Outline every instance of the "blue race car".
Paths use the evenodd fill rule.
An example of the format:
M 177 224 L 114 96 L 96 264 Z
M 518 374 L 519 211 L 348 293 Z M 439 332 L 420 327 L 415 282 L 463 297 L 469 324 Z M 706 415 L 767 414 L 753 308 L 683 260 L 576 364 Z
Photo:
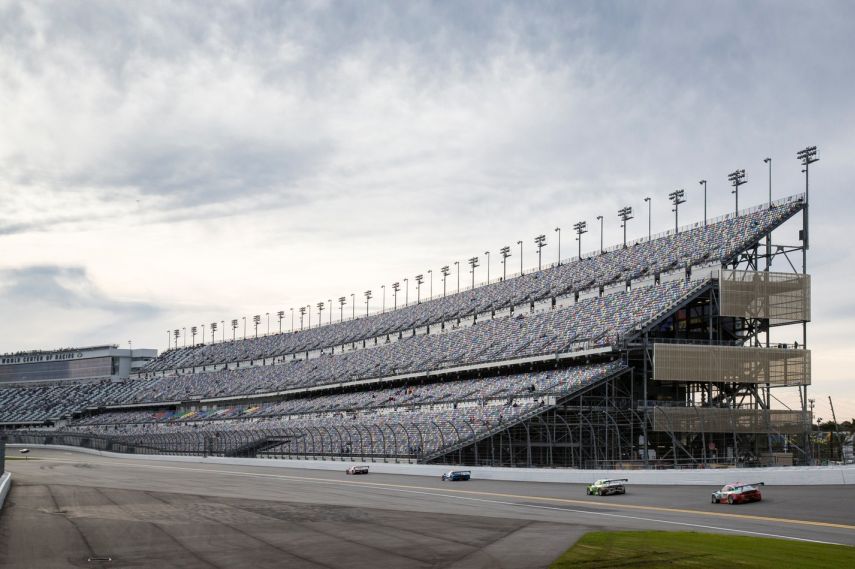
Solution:
M 442 474 L 442 481 L 466 481 L 470 480 L 471 476 L 471 471 L 450 471 Z

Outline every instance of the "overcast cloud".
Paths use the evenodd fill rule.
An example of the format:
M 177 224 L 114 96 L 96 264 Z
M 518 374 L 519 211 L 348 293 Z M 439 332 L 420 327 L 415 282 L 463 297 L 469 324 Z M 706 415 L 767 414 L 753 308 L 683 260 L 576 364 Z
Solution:
M 852 360 L 855 308 L 847 289 L 855 277 L 848 228 L 855 201 L 850 190 L 855 132 L 855 43 L 851 31 L 855 8 L 850 2 L 721 2 L 391 3 L 325 2 L 0 2 L 0 268 L 2 276 L 0 351 L 106 342 L 165 348 L 165 330 L 295 307 L 373 289 L 377 309 L 381 302 L 380 285 L 524 240 L 527 266 L 535 264 L 532 236 L 547 233 L 549 261 L 557 255 L 556 226 L 565 227 L 562 256 L 572 255 L 571 224 L 604 214 L 606 243 L 621 239 L 615 211 L 625 204 L 636 209 L 629 236 L 646 234 L 644 196 L 652 196 L 654 233 L 674 223 L 666 195 L 685 186 L 689 201 L 681 210 L 681 221 L 699 220 L 703 211 L 698 179 L 709 179 L 711 216 L 734 207 L 726 173 L 744 167 L 750 183 L 741 189 L 741 205 L 762 203 L 768 190 L 764 156 L 772 156 L 776 198 L 802 191 L 804 182 L 794 152 L 808 144 L 819 145 L 821 160 L 813 169 L 811 272 L 814 276 L 814 395 L 824 404 L 828 393 L 847 417 L 855 415 Z M 593 230 L 582 248 L 596 248 Z

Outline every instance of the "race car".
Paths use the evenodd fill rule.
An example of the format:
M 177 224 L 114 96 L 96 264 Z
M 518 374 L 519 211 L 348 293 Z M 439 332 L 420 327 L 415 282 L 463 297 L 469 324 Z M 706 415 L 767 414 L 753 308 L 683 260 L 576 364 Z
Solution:
M 739 482 L 725 485 L 719 490 L 712 493 L 711 500 L 712 504 L 725 503 L 732 504 L 761 501 L 761 493 L 758 487 L 764 485 L 764 482 L 746 483 Z
M 586 495 L 592 495 L 603 496 L 617 494 L 626 494 L 625 484 L 629 479 L 602 479 L 596 481 L 592 484 L 586 486 Z
M 365 465 L 354 465 L 346 468 L 346 475 L 360 475 L 369 473 L 369 466 Z
M 450 471 L 445 473 L 441 477 L 442 481 L 466 481 L 470 480 L 471 476 L 471 471 Z

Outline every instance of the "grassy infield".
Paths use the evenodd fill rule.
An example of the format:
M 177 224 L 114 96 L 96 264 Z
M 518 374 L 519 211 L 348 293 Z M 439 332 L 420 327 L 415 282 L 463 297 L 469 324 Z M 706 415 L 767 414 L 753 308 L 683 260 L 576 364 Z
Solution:
M 662 567 L 685 568 L 716 568 L 743 567 L 779 569 L 820 567 L 824 569 L 855 567 L 855 547 L 829 545 L 774 539 L 687 532 L 627 531 L 623 532 L 592 532 L 587 534 L 551 566 L 551 569 L 580 568 L 645 568 Z

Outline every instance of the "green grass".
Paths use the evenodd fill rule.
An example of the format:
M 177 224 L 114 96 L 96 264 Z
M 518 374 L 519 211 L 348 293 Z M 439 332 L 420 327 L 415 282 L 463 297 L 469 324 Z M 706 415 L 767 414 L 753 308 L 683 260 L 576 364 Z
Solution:
M 655 568 L 659 567 L 680 568 L 716 568 L 745 567 L 778 569 L 855 567 L 855 547 L 819 544 L 786 540 L 688 532 L 627 531 L 623 532 L 592 532 L 585 535 L 570 549 L 551 565 L 551 569 L 582 568 Z

